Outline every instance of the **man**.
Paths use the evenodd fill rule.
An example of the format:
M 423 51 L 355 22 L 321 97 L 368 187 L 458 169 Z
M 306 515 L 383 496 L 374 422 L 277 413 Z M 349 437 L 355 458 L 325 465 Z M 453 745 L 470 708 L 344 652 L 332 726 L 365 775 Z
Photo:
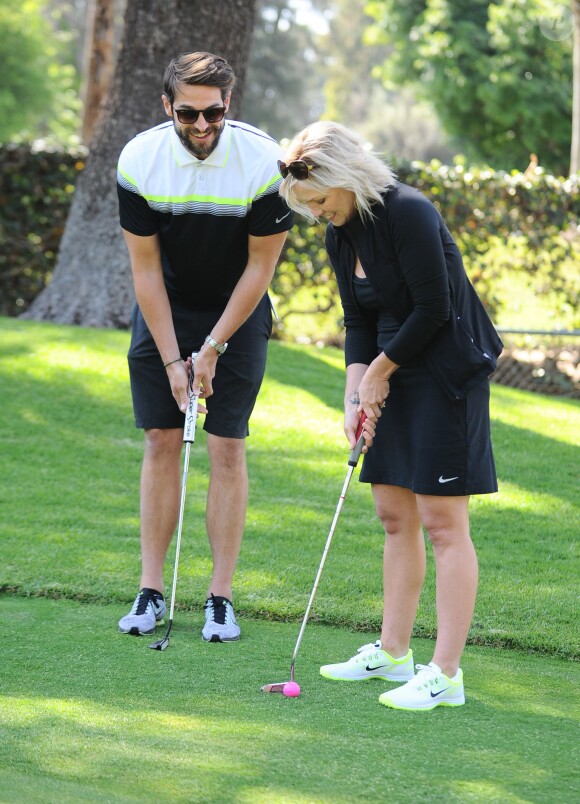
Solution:
M 192 389 L 205 399 L 207 442 L 211 470 L 205 518 L 214 566 L 205 604 L 206 621 L 202 631 L 204 641 L 223 642 L 239 639 L 240 633 L 232 605 L 232 580 L 241 545 L 247 504 L 248 484 L 244 440 L 248 433 L 248 423 L 265 371 L 267 344 L 271 331 L 271 311 L 267 291 L 293 216 L 278 195 L 280 148 L 268 135 L 246 124 L 225 120 L 236 76 L 224 58 L 199 51 L 179 56 L 168 65 L 164 80 L 163 106 L 170 120 L 133 138 L 121 153 L 118 169 L 120 219 L 130 256 L 137 303 L 132 318 L 132 338 L 128 358 L 136 426 L 145 430 L 145 447 L 141 481 L 141 587 L 130 613 L 118 621 L 121 632 L 137 635 L 148 634 L 165 615 L 163 571 L 167 551 L 178 520 L 180 491 L 180 462 L 184 417 L 188 401 L 188 355 L 196 351 Z

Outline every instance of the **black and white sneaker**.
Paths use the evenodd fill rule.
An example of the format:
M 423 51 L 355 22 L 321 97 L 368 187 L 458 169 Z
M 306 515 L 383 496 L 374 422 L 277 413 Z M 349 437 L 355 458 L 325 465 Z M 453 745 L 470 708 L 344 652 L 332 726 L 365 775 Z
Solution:
M 156 624 L 161 623 L 166 613 L 166 606 L 163 595 L 157 591 L 149 588 L 142 588 L 135 600 L 132 608 L 129 614 L 120 619 L 118 625 L 120 632 L 137 636 L 153 634 Z
M 235 641 L 240 638 L 240 628 L 237 624 L 233 608 L 231 601 L 224 597 L 220 596 L 215 596 L 212 594 L 207 600 L 205 606 L 206 621 L 202 631 L 202 636 L 205 642 L 224 642 Z

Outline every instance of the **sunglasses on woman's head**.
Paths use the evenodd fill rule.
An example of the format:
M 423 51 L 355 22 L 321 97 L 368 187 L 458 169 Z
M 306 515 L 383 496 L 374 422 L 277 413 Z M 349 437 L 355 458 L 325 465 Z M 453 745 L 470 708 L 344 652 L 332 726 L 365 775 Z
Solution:
M 304 180 L 308 179 L 310 171 L 314 166 L 306 163 L 304 160 L 296 160 L 287 164 L 282 161 L 278 161 L 278 167 L 281 174 L 284 179 L 290 174 L 294 178 L 298 180 Z
M 217 106 L 201 110 L 189 109 L 179 109 L 172 107 L 176 114 L 179 121 L 183 124 L 190 125 L 196 123 L 200 114 L 202 114 L 206 122 L 211 124 L 220 122 L 224 117 L 226 112 L 225 106 Z

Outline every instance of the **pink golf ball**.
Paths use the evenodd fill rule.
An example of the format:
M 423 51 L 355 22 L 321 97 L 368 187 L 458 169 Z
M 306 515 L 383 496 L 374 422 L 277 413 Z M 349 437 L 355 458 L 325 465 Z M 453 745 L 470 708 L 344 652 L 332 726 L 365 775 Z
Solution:
M 285 684 L 283 688 L 283 695 L 287 697 L 298 697 L 301 691 L 299 686 L 295 681 L 290 681 Z

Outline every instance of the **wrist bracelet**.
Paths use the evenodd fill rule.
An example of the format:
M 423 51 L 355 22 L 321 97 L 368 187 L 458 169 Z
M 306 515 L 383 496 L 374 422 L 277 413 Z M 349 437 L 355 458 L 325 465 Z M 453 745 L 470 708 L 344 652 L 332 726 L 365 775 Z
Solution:
M 165 368 L 174 363 L 182 361 L 182 359 L 180 356 L 179 358 L 163 363 L 163 367 Z
M 226 350 L 228 346 L 228 342 L 222 343 L 218 342 L 209 335 L 205 339 L 204 343 L 210 345 L 217 353 L 220 357 Z

